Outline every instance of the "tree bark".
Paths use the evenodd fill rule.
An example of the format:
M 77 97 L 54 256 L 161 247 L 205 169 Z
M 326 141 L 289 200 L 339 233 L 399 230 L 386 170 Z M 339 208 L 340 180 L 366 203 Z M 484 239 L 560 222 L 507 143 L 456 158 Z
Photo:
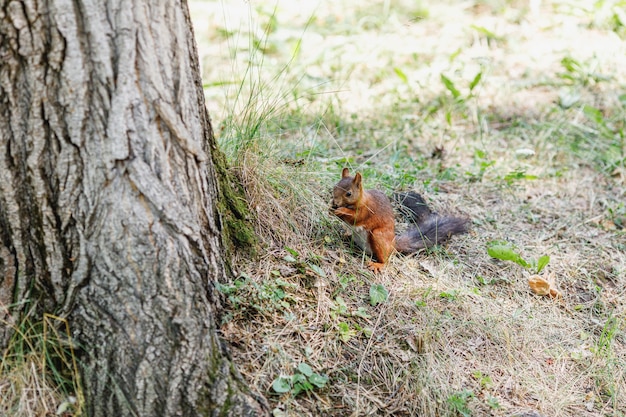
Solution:
M 215 144 L 204 102 L 197 55 L 186 2 L 163 0 L 84 0 L 12 1 L 0 4 L 0 262 L 0 319 L 9 320 L 30 305 L 68 318 L 81 354 L 87 416 L 267 415 L 266 401 L 251 394 L 240 378 L 218 336 L 215 321 L 219 308 L 213 283 L 225 275 L 220 220 L 214 204 L 219 192 L 212 162 Z M 9 329 L 2 329 L 0 344 L 7 341 Z

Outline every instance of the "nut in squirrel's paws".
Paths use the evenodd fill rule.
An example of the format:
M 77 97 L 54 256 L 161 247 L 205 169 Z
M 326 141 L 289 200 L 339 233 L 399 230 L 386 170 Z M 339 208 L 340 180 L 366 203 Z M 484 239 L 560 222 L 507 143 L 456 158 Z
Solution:
M 548 295 L 553 298 L 561 298 L 562 294 L 557 290 L 554 284 L 555 277 L 553 272 L 547 276 L 547 279 L 539 275 L 534 275 L 529 278 L 528 282 L 531 289 L 535 294 L 543 296 Z

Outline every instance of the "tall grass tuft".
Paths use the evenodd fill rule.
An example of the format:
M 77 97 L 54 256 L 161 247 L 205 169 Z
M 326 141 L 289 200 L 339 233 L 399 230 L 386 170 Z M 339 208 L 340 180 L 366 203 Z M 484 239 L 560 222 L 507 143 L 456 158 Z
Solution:
M 262 24 L 250 17 L 247 34 L 235 33 L 229 40 L 230 55 L 232 59 L 232 80 L 220 83 L 225 89 L 227 113 L 217 129 L 218 141 L 221 149 L 226 155 L 230 166 L 243 185 L 249 207 L 255 218 L 258 235 L 271 245 L 296 245 L 302 241 L 302 236 L 312 236 L 326 217 L 326 201 L 319 191 L 320 174 L 316 171 L 314 162 L 306 158 L 307 150 L 315 147 L 319 130 L 323 128 L 324 120 L 309 116 L 305 107 L 318 99 L 324 84 L 304 85 L 303 81 L 304 73 L 294 69 L 300 55 L 302 38 L 308 27 L 311 19 L 304 25 L 300 38 L 291 42 L 291 56 L 283 63 L 277 65 L 270 62 L 274 48 L 271 35 L 279 24 L 275 8 L 264 16 L 266 23 Z M 302 139 L 302 147 L 292 146 L 294 140 Z M 240 36 L 248 36 L 247 42 L 241 42 Z M 301 168 L 307 161 L 309 170 Z
M 67 412 L 74 416 L 82 415 L 83 397 L 79 372 L 67 320 L 45 313 L 41 320 L 33 321 L 29 314 L 18 326 L 6 322 L 1 324 L 13 327 L 14 333 L 2 355 L 0 366 L 0 415 L 19 417 L 27 417 L 49 415 L 63 415 Z

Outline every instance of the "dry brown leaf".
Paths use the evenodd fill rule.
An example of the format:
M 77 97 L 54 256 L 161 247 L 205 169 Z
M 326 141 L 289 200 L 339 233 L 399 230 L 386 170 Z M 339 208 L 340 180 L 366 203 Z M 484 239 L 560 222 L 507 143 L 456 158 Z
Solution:
M 549 293 L 550 297 L 555 298 L 561 298 L 562 295 L 561 295 L 560 291 L 552 287 L 551 286 Z
M 538 275 L 534 275 L 529 278 L 528 282 L 531 289 L 534 293 L 540 295 L 544 296 L 549 294 L 551 286 L 549 281 Z
M 602 219 L 600 222 L 600 224 L 604 230 L 611 231 L 616 230 L 617 228 L 614 222 L 608 219 Z
M 543 296 L 548 295 L 553 298 L 561 298 L 561 293 L 556 288 L 554 283 L 555 279 L 554 273 L 551 273 L 545 278 L 539 275 L 534 275 L 529 278 L 529 285 L 531 289 L 535 294 Z

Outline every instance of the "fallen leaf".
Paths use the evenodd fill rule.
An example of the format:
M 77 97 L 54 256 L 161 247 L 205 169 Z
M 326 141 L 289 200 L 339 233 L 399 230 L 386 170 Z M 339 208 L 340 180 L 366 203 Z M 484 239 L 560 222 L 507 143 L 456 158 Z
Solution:
M 538 275 L 534 275 L 529 278 L 528 282 L 531 289 L 535 294 L 543 296 L 550 294 L 550 289 L 551 285 L 547 280 L 542 277 Z
M 551 287 L 549 293 L 550 297 L 555 298 L 561 298 L 562 296 L 561 292 L 557 290 L 556 289 Z
M 617 228 L 615 224 L 612 220 L 606 219 L 602 219 L 599 223 L 602 227 L 604 230 L 611 231 L 616 230 Z
M 529 278 L 528 282 L 531 289 L 535 294 L 543 296 L 548 295 L 553 298 L 559 298 L 563 295 L 556 288 L 554 283 L 555 279 L 554 273 L 551 273 L 545 278 L 539 275 L 534 275 Z

